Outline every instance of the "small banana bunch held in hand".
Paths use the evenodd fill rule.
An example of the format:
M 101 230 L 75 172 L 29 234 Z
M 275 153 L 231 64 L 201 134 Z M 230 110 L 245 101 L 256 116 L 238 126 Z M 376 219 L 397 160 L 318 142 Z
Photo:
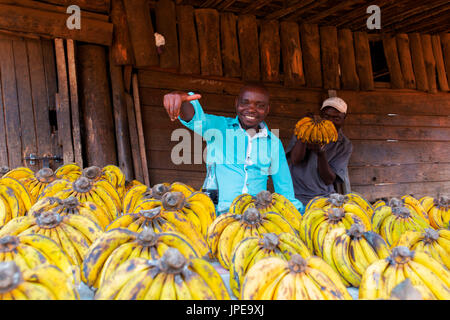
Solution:
M 338 133 L 334 125 L 331 121 L 323 119 L 317 116 L 311 117 L 305 117 L 299 120 L 295 126 L 294 133 L 298 139 L 304 142 L 323 145 L 327 144 L 331 142 L 336 142 L 338 138 Z

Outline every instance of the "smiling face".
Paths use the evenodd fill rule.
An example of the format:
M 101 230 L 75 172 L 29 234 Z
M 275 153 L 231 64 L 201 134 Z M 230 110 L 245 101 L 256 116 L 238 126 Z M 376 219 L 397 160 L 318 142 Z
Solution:
M 267 91 L 263 87 L 253 86 L 247 86 L 242 89 L 240 94 L 235 103 L 236 109 L 236 113 L 243 129 L 247 130 L 249 129 L 253 129 L 257 130 L 260 123 L 264 121 L 269 112 L 270 107 L 269 104 L 269 95 Z

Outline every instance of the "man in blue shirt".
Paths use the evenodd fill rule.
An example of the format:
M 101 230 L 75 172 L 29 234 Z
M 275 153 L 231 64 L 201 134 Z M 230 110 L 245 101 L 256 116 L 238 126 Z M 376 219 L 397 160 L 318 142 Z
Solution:
M 295 198 L 293 183 L 282 143 L 276 135 L 270 131 L 264 121 L 270 111 L 269 95 L 268 91 L 264 86 L 251 84 L 243 86 L 240 91 L 239 96 L 235 99 L 236 117 L 234 118 L 212 115 L 204 112 L 198 100 L 202 98 L 200 94 L 189 93 L 176 91 L 164 96 L 164 106 L 172 122 L 179 119 L 182 124 L 203 137 L 207 144 L 207 163 L 216 163 L 216 172 L 219 188 L 218 214 L 226 212 L 235 198 L 241 194 L 248 193 L 254 196 L 259 192 L 267 189 L 268 176 L 271 175 L 275 191 L 289 199 L 300 212 L 304 212 L 304 205 Z

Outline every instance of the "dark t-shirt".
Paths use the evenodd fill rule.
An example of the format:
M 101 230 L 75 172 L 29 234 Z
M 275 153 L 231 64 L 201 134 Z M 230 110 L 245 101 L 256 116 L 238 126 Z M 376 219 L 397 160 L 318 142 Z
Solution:
M 294 134 L 286 150 L 286 156 L 289 162 L 289 166 L 294 186 L 295 196 L 300 201 L 306 206 L 309 201 L 316 196 L 327 196 L 335 191 L 333 184 L 327 186 L 319 176 L 317 162 L 317 154 L 308 150 L 307 149 L 305 157 L 301 163 L 294 166 L 290 160 L 290 153 L 297 141 L 297 138 Z M 343 182 L 347 174 L 347 170 L 348 162 L 352 152 L 352 145 L 349 139 L 343 133 L 340 129 L 337 142 L 326 144 L 325 149 L 326 157 L 330 166 L 340 180 Z

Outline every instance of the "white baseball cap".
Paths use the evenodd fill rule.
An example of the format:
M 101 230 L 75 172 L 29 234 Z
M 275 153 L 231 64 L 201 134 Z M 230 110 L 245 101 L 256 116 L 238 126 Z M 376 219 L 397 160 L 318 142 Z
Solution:
M 334 107 L 334 108 L 343 113 L 347 113 L 347 105 L 345 102 L 345 101 L 338 97 L 330 97 L 323 101 L 323 102 L 322 106 L 320 110 L 328 106 Z

